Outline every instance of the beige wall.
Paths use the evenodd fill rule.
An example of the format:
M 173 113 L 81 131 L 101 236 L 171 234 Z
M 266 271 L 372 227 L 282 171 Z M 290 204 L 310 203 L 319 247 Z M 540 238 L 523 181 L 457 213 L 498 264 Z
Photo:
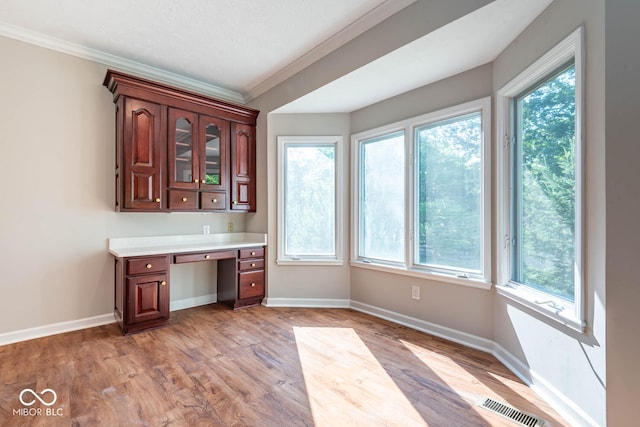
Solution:
M 640 168 L 638 164 L 640 157 L 640 143 L 638 135 L 638 127 L 640 115 L 640 56 L 638 46 L 640 31 L 637 20 L 640 15 L 640 3 L 636 0 L 606 0 L 606 68 L 606 220 L 606 241 L 607 395 L 607 420 L 610 427 L 637 425 L 640 418 L 640 370 L 638 364 L 640 353 L 640 282 L 636 271 L 640 257 Z
M 113 208 L 114 192 L 115 116 L 111 93 L 101 85 L 107 68 L 100 64 L 9 39 L 0 37 L 0 49 L 3 59 L 0 69 L 0 180 L 3 184 L 0 219 L 0 334 L 113 313 L 113 259 L 107 253 L 107 238 L 112 237 L 201 233 L 203 224 L 209 224 L 212 232 L 226 232 L 227 221 L 233 221 L 237 232 L 245 228 L 245 219 L 243 214 L 156 214 L 114 213 Z M 216 266 L 194 266 L 193 270 L 172 267 L 172 300 L 206 295 L 212 292 L 213 279 L 205 283 Z M 191 281 L 194 277 L 200 279 L 194 287 Z
M 344 174 L 344 183 L 348 184 L 349 139 L 349 114 L 271 114 L 268 118 L 268 148 L 267 152 L 268 168 L 268 203 L 269 221 L 268 234 L 270 238 L 271 249 L 268 261 L 268 280 L 267 305 L 278 304 L 282 299 L 289 300 L 318 300 L 318 305 L 329 305 L 333 299 L 337 303 L 348 304 L 350 296 L 348 254 L 348 235 L 344 236 L 342 251 L 345 256 L 343 266 L 308 266 L 276 265 L 278 236 L 277 221 L 277 196 L 278 192 L 277 171 L 277 136 L 308 136 L 323 135 L 327 136 L 340 135 L 344 138 L 340 156 Z M 349 191 L 343 191 L 341 199 L 344 207 L 342 216 L 337 221 L 343 225 L 343 230 L 348 230 Z

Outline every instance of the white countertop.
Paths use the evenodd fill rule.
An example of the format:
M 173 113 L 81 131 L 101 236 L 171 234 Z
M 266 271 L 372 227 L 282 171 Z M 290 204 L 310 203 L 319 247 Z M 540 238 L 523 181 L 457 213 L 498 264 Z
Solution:
M 260 233 L 220 233 L 216 234 L 181 235 L 165 236 L 118 238 L 108 238 L 108 245 L 109 253 L 119 258 L 126 257 L 189 252 L 208 251 L 263 246 L 267 245 L 267 235 Z

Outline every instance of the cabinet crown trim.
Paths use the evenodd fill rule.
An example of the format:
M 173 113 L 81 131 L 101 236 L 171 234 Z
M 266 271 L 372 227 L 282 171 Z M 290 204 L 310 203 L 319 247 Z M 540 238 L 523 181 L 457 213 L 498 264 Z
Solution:
M 226 118 L 255 126 L 259 111 L 248 107 L 235 104 L 176 87 L 145 79 L 109 69 L 106 74 L 103 84 L 112 94 L 115 103 L 121 95 L 136 97 L 140 96 L 141 91 L 145 92 L 144 98 L 150 101 L 154 101 L 181 108 L 183 102 L 209 109 L 213 108 L 228 114 Z M 150 94 L 158 97 L 158 99 L 149 99 Z

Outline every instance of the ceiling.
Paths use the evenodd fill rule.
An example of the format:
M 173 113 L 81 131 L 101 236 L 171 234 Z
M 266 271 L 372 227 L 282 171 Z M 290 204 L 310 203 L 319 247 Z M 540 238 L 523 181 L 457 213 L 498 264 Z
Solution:
M 109 66 L 241 103 L 251 100 L 415 1 L 411 0 L 148 0 L 67 0 L 60 2 L 48 0 L 1 0 L 0 5 L 0 34 L 100 62 Z M 389 54 L 282 108 L 282 112 L 343 112 L 350 111 L 493 60 L 552 0 L 496 0 L 488 5 L 424 37 Z

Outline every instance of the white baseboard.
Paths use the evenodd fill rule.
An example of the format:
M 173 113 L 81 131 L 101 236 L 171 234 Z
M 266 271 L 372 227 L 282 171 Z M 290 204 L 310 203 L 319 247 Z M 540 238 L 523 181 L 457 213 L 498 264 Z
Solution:
M 325 299 L 303 298 L 265 298 L 262 304 L 267 307 L 289 307 L 312 308 L 350 308 L 351 302 L 349 299 Z
M 577 405 L 541 376 L 531 369 L 521 361 L 499 344 L 494 342 L 494 347 L 492 354 L 502 363 L 526 384 L 572 425 L 589 426 L 597 426 L 600 425 L 596 422 Z
M 408 316 L 391 311 L 352 300 L 351 307 L 355 310 L 399 324 L 451 341 L 473 348 L 490 353 L 494 345 L 493 341 L 460 331 Z
M 63 322 L 47 325 L 32 328 L 0 334 L 0 346 L 52 335 L 109 324 L 115 322 L 114 314 L 110 313 L 97 316 L 81 319 Z
M 115 322 L 114 313 L 108 313 L 103 315 L 63 322 L 10 332 L 0 334 L 0 346 L 43 337 L 78 330 L 109 324 Z M 217 294 L 211 294 L 203 296 L 179 300 L 170 302 L 170 311 L 179 310 L 209 304 L 217 301 Z
M 179 310 L 205 305 L 217 302 L 217 294 L 214 293 L 201 296 L 195 297 L 172 301 L 170 301 L 170 311 L 174 311 Z

